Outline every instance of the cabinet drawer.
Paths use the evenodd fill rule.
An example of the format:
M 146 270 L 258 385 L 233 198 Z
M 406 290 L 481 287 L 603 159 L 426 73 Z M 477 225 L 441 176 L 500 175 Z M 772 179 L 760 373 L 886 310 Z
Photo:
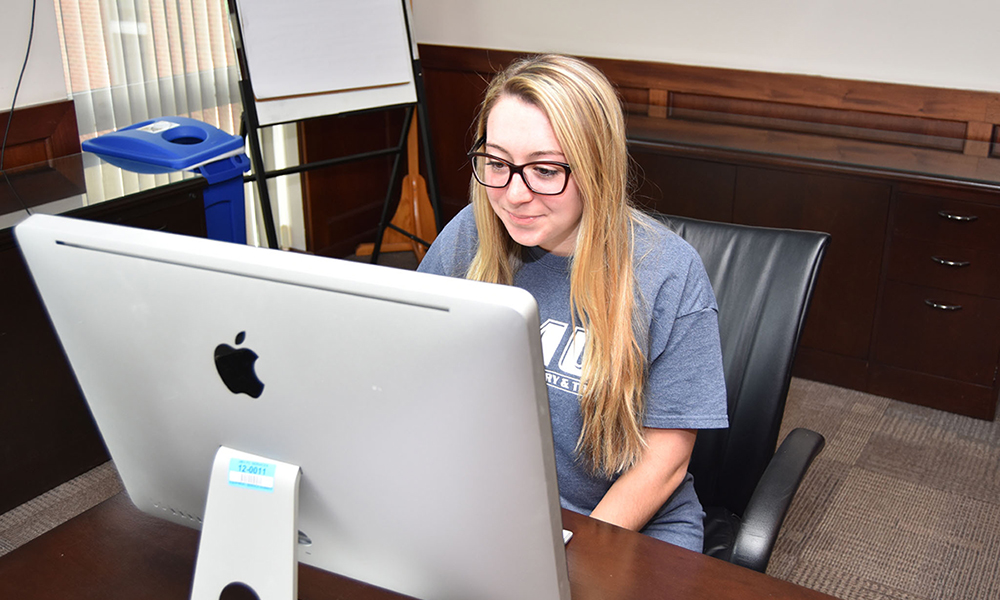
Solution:
M 886 286 L 879 321 L 873 359 L 879 363 L 987 386 L 992 386 L 1000 345 L 1000 300 L 889 281 Z
M 888 264 L 888 278 L 892 280 L 977 295 L 988 295 L 1000 298 L 1000 254 L 928 241 L 899 237 L 892 240 Z
M 901 193 L 897 197 L 893 235 L 935 241 L 960 247 L 996 250 L 1000 244 L 1000 207 L 931 196 L 925 196 Z

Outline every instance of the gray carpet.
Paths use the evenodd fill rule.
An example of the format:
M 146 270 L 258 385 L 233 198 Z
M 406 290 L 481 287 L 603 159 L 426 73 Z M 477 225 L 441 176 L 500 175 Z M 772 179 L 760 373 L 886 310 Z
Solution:
M 5 513 L 0 516 L 0 557 L 6 553 L 120 492 L 123 488 L 117 472 L 112 462 L 107 462 L 76 478 L 53 489 Z
M 805 380 L 794 379 L 782 429 L 805 426 L 823 433 L 828 443 L 815 462 L 793 504 L 772 558 L 768 574 L 848 600 L 986 600 L 1000 597 L 1000 423 L 980 421 Z M 121 484 L 111 462 L 0 516 L 0 556 L 121 490 Z
M 883 600 L 994 599 L 1000 597 L 1000 423 L 981 421 L 796 378 L 791 387 L 782 430 L 802 426 L 821 432 L 827 439 L 826 448 L 813 465 L 794 502 L 774 552 L 768 574 L 848 600 Z

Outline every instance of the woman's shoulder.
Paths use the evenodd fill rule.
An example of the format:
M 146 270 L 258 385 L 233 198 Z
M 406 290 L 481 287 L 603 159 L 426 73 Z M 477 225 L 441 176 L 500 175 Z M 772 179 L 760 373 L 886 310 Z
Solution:
M 465 207 L 443 227 L 442 231 L 438 234 L 431 247 L 421 262 L 417 270 L 433 273 L 458 277 L 464 277 L 475 253 L 478 243 L 478 236 L 472 204 Z
M 640 213 L 635 220 L 634 235 L 634 250 L 637 283 L 644 297 L 677 305 L 685 312 L 716 306 L 709 279 L 700 256 L 693 246 L 657 218 Z
M 675 268 L 692 263 L 701 264 L 700 256 L 694 248 L 663 221 L 644 212 L 636 211 L 633 221 L 634 253 L 637 264 L 641 265 L 645 264 L 660 265 L 667 263 L 674 266 Z

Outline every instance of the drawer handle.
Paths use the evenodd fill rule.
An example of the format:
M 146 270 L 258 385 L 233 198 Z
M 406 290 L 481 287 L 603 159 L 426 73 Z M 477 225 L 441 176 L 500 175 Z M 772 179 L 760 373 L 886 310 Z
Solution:
M 973 215 L 959 215 L 945 211 L 946 210 L 942 210 L 937 213 L 941 216 L 946 219 L 964 222 L 969 222 L 977 220 L 979 216 Z
M 932 256 L 930 259 L 939 264 L 950 267 L 965 267 L 971 264 L 969 261 L 954 261 L 940 258 L 936 256 Z
M 950 305 L 938 303 L 933 301 L 929 299 L 925 299 L 925 304 L 933 308 L 946 311 L 956 311 L 962 309 L 962 305 Z

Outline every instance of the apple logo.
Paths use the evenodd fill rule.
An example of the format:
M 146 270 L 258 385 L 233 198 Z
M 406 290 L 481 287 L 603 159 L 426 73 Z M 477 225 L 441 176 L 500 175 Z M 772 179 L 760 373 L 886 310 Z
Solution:
M 226 344 L 220 344 L 214 350 L 214 360 L 218 373 L 229 390 L 235 394 L 244 393 L 253 398 L 258 398 L 262 393 L 264 385 L 258 378 L 254 370 L 254 364 L 258 357 L 256 353 L 248 348 L 235 348 Z M 237 346 L 243 343 L 246 335 L 244 330 L 236 336 L 235 342 Z

